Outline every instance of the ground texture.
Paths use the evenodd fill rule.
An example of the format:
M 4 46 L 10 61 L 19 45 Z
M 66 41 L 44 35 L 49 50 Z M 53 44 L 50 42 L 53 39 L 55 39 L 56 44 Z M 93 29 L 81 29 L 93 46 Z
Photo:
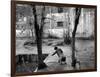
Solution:
M 46 39 L 42 41 L 44 42 L 43 43 L 42 48 L 43 54 L 47 54 L 49 55 L 45 57 L 44 62 L 46 63 L 47 67 L 47 68 L 41 70 L 37 70 L 37 63 L 33 62 L 29 63 L 25 63 L 21 65 L 17 65 L 16 71 L 19 72 L 38 72 L 36 71 L 41 72 L 56 71 L 60 71 L 73 70 L 72 66 L 71 65 L 71 56 L 72 52 L 71 49 L 71 45 L 64 45 L 66 44 L 59 45 L 57 46 L 63 50 L 64 54 L 66 57 L 66 63 L 68 64 L 60 65 L 58 62 L 58 57 L 57 55 L 51 56 L 51 55 L 54 51 L 54 46 L 58 44 L 57 43 L 62 41 L 64 39 Z M 80 62 L 80 66 L 81 68 L 79 69 L 88 69 L 95 68 L 95 59 L 94 54 L 95 56 L 94 45 L 94 41 L 92 40 L 76 40 L 76 56 L 77 58 Z M 27 55 L 32 54 L 37 54 L 37 48 L 35 43 L 33 46 L 29 46 L 25 47 L 24 44 L 26 41 L 30 41 L 26 39 L 17 39 L 16 42 L 16 56 L 18 55 L 29 54 Z

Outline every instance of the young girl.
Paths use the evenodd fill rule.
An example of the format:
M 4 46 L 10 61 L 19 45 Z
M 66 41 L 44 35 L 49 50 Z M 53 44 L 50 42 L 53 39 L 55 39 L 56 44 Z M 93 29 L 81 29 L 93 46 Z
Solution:
M 57 54 L 59 58 L 58 62 L 61 64 L 66 64 L 66 58 L 63 53 L 62 49 L 58 48 L 59 47 L 54 47 L 55 52 L 52 54 L 52 56 L 56 54 Z

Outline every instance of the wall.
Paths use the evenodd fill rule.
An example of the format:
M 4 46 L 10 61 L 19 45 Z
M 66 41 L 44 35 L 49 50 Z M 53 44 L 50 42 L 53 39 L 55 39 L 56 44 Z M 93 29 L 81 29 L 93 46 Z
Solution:
M 11 49 L 10 43 L 11 43 L 10 39 L 11 40 L 10 36 L 11 32 L 9 31 L 11 31 L 10 22 L 11 22 L 10 20 L 11 16 L 10 11 L 10 0 L 1 0 L 0 3 L 0 77 L 10 77 L 10 67 L 11 63 L 10 65 L 11 59 L 10 61 L 11 56 L 11 52 L 10 47 Z M 100 71 L 100 59 L 99 61 L 100 57 L 100 51 L 99 53 L 100 49 L 100 46 L 99 48 L 100 44 L 100 29 L 99 31 L 100 27 L 100 0 L 33 0 L 36 1 L 45 1 L 62 3 L 81 4 L 85 4 L 89 5 L 90 4 L 94 5 L 98 5 L 98 10 L 97 14 L 98 12 L 98 16 L 97 20 L 98 18 L 98 24 L 97 22 L 98 28 L 97 27 L 98 32 L 97 30 L 98 34 L 98 41 L 97 45 L 98 43 L 97 51 L 98 49 L 98 55 L 97 53 L 98 57 L 98 71 L 96 72 L 91 72 L 81 73 L 77 73 L 71 74 L 73 73 L 67 74 L 62 74 L 50 75 L 46 75 L 36 76 L 39 77 L 99 77 Z M 29 77 L 37 77 L 35 76 L 26 76 Z

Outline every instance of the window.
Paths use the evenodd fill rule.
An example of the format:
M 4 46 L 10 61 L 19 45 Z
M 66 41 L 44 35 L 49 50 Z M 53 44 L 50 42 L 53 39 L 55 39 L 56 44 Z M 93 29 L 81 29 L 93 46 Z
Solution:
M 61 8 L 58 8 L 58 13 L 62 13 L 63 12 L 63 8 L 59 7 Z
M 59 27 L 63 27 L 63 22 L 57 22 L 57 26 Z

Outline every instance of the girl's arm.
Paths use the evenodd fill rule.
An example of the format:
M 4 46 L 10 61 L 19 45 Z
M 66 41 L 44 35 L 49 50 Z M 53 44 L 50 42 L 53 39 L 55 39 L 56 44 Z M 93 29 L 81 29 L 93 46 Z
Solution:
M 52 55 L 52 56 L 56 54 L 57 52 L 56 50 Z

